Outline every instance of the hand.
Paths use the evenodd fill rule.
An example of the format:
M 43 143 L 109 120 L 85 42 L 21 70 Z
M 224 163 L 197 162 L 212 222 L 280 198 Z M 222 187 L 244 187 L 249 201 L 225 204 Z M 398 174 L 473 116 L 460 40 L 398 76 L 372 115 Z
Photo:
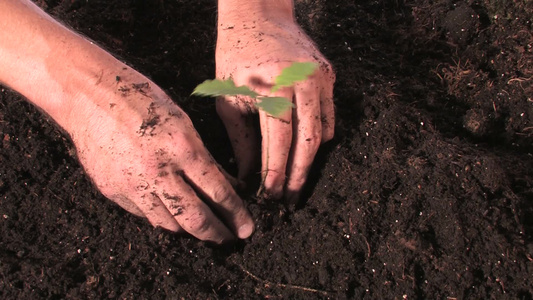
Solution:
M 247 238 L 253 231 L 253 222 L 243 203 L 207 151 L 186 114 L 158 87 L 145 77 L 128 67 L 94 44 L 63 26 L 37 7 L 31 0 L 0 1 L 0 82 L 16 90 L 54 119 L 58 124 L 69 133 L 76 147 L 79 158 L 86 171 L 103 194 L 132 213 L 147 217 L 152 224 L 173 231 L 185 231 L 202 240 L 219 243 L 233 238 L 235 233 L 239 238 Z
M 217 78 L 224 79 L 231 77 L 237 86 L 248 85 L 260 94 L 285 97 L 292 100 L 297 107 L 277 119 L 259 110 L 262 139 L 262 186 L 269 197 L 280 198 L 284 193 L 291 203 L 295 203 L 306 180 L 309 170 L 320 144 L 331 139 L 334 134 L 334 116 L 333 89 L 335 75 L 330 64 L 317 49 L 311 40 L 291 18 L 273 18 L 250 21 L 226 18 L 223 22 L 219 21 L 216 55 L 216 68 Z M 239 178 L 244 178 L 252 171 L 256 161 L 257 141 L 248 114 L 255 112 L 250 99 L 243 97 L 225 97 L 217 100 L 217 110 L 225 125 L 231 141 L 239 167 Z M 319 70 L 305 82 L 297 83 L 293 88 L 284 88 L 273 94 L 270 91 L 275 77 L 280 74 L 281 70 L 296 61 L 303 62 L 315 62 L 319 64 Z
M 65 128 L 70 134 L 77 148 L 79 159 L 99 190 L 107 197 L 134 214 L 147 217 L 152 224 L 173 231 L 186 231 L 199 239 L 218 243 L 233 239 L 233 231 L 240 238 L 247 238 L 253 232 L 253 222 L 243 203 L 204 146 L 187 115 L 158 87 L 143 76 L 129 69 L 122 69 L 119 74 L 104 72 L 93 93 L 87 96 L 101 99 L 97 105 L 89 99 L 70 113 L 77 118 Z

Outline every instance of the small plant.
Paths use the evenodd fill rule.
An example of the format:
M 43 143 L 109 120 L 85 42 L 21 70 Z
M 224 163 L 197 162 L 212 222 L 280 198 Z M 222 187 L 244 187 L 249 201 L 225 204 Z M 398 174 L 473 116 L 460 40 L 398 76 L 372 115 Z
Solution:
M 275 117 L 278 117 L 289 109 L 295 107 L 291 100 L 284 97 L 272 97 L 259 94 L 250 89 L 248 86 L 236 86 L 232 79 L 230 78 L 226 80 L 213 79 L 215 80 L 207 80 L 197 86 L 191 95 L 212 97 L 227 96 L 238 96 L 236 95 L 247 96 L 257 100 L 253 104 L 258 108 Z M 283 69 L 280 75 L 275 78 L 274 85 L 271 89 L 272 94 L 273 93 L 284 87 L 291 87 L 297 82 L 305 80 L 314 73 L 318 66 L 316 63 L 306 62 L 295 62 L 288 67 Z

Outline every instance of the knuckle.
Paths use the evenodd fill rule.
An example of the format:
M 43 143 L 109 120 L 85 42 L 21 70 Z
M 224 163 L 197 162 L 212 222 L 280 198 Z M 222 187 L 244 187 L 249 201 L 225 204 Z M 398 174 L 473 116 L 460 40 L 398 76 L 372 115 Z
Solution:
M 197 233 L 201 233 L 205 232 L 209 229 L 210 225 L 210 223 L 206 215 L 201 213 L 199 213 L 195 215 L 190 217 L 187 226 L 191 232 Z
M 306 177 L 300 176 L 296 177 L 298 178 L 292 178 L 289 184 L 291 192 L 292 191 L 300 191 L 301 189 L 304 185 L 306 181 Z M 303 167 L 302 169 L 304 169 Z M 306 172 L 305 174 L 307 174 Z
M 220 187 L 215 190 L 214 197 L 213 201 L 224 207 L 225 210 L 232 212 L 236 212 L 243 208 L 243 205 L 242 201 L 230 187 Z
M 200 160 L 203 154 L 203 152 L 197 147 L 192 146 L 194 145 L 188 145 L 184 147 L 183 146 L 182 150 L 184 161 L 182 162 L 186 164 Z
M 321 143 L 322 135 L 322 133 L 320 132 L 307 139 L 309 142 L 309 147 L 311 150 L 311 151 L 315 150 L 316 151 Z
M 180 149 L 185 149 L 192 148 L 192 144 L 190 141 L 192 133 L 188 130 L 187 129 L 183 130 L 176 130 L 176 131 L 172 133 L 172 136 L 173 140 L 178 142 Z
M 233 199 L 233 195 L 232 191 L 226 186 L 224 185 L 220 185 L 215 188 L 215 189 L 213 193 L 213 201 L 220 204 L 230 204 L 232 199 Z
M 318 119 L 316 124 L 315 122 L 311 128 L 304 128 L 299 130 L 299 135 L 301 135 L 302 143 L 299 143 L 304 147 L 307 152 L 316 151 L 320 145 L 323 134 L 323 126 Z

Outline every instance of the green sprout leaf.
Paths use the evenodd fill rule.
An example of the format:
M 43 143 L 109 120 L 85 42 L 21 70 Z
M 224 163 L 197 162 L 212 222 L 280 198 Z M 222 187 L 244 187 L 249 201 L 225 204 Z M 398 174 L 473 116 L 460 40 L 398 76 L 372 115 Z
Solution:
M 305 80 L 315 72 L 318 67 L 318 63 L 304 62 L 295 62 L 290 66 L 282 70 L 281 74 L 275 78 L 275 84 L 272 88 L 271 92 L 275 92 L 283 87 L 288 87 L 294 85 L 296 82 Z
M 260 95 L 245 86 L 236 87 L 232 79 L 222 80 L 217 79 L 211 80 L 207 80 L 197 86 L 191 95 L 206 96 L 214 97 L 223 96 L 230 96 L 241 95 L 256 98 Z
M 231 78 L 226 80 L 221 80 L 217 79 L 211 80 L 207 80 L 197 86 L 191 95 L 214 97 L 225 96 L 234 96 L 238 95 L 245 96 L 256 99 L 255 106 L 274 117 L 278 117 L 285 112 L 295 106 L 289 99 L 282 97 L 270 97 L 258 94 L 246 86 L 241 86 L 237 87 Z M 304 62 L 296 62 L 282 70 L 281 74 L 274 79 L 274 85 L 271 90 L 272 94 L 281 88 L 293 86 L 296 82 L 305 80 L 315 72 L 318 67 L 318 63 Z
M 275 117 L 279 117 L 285 112 L 291 108 L 295 107 L 293 103 L 284 97 L 259 97 L 260 102 L 256 102 L 256 107 Z

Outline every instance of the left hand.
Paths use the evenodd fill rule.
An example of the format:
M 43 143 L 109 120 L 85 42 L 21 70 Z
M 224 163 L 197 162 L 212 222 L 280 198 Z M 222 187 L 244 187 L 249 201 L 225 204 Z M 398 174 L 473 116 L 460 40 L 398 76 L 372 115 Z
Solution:
M 334 121 L 333 87 L 335 80 L 335 74 L 331 66 L 311 40 L 293 20 L 280 18 L 249 21 L 238 20 L 227 24 L 219 24 L 216 54 L 216 74 L 219 79 L 232 78 L 237 86 L 246 85 L 262 95 L 287 97 L 297 106 L 277 119 L 259 110 L 262 139 L 262 187 L 268 197 L 281 198 L 284 194 L 291 203 L 295 203 L 304 184 L 313 161 L 320 144 L 333 138 L 334 132 Z M 217 99 L 217 110 L 225 125 L 233 147 L 239 168 L 239 179 L 249 175 L 255 165 L 257 149 L 257 141 L 248 115 L 255 111 L 250 98 L 242 97 L 226 97 Z M 274 94 L 270 92 L 275 77 L 279 75 L 284 68 L 289 66 L 294 62 L 316 62 L 320 68 L 305 81 L 298 82 L 295 86 L 281 89 Z

